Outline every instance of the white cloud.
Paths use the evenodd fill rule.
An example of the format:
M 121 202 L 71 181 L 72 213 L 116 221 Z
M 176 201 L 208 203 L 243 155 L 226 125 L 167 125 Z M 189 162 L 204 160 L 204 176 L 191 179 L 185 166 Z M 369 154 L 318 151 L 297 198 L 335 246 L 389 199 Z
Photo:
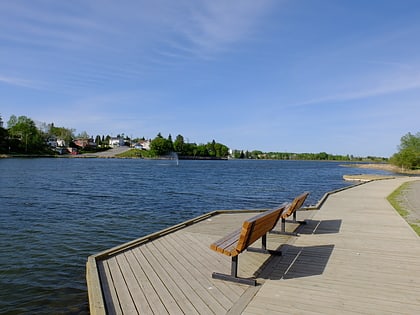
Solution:
M 193 2 L 188 3 L 178 18 L 182 17 L 183 21 L 178 20 L 175 30 L 187 41 L 198 54 L 204 54 L 216 52 L 226 49 L 230 45 L 253 35 L 253 28 L 262 15 L 270 8 L 271 1 L 254 1 L 250 0 L 244 1 L 216 1 L 206 0 L 199 3 Z
M 420 75 L 415 71 L 410 70 L 403 73 L 396 71 L 385 73 L 379 73 L 375 75 L 371 75 L 369 79 L 365 80 L 361 79 L 360 82 L 357 82 L 355 87 L 347 89 L 343 88 L 339 91 L 333 92 L 333 93 L 294 103 L 287 105 L 288 106 L 300 106 L 323 103 L 340 102 L 363 99 L 373 97 L 396 93 L 420 88 Z M 330 88 L 334 91 L 334 86 Z M 351 84 L 355 84 L 353 81 Z
M 20 79 L 22 78 L 11 77 L 1 76 L 0 74 L 0 83 L 4 83 L 9 85 L 25 87 L 29 88 L 38 89 L 42 88 L 41 84 L 39 82 L 35 82 L 30 80 Z

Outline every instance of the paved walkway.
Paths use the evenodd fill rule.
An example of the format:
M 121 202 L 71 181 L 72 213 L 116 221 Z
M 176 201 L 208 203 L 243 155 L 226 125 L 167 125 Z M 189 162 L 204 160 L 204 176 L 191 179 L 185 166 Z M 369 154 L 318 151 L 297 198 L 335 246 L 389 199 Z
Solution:
M 286 246 L 286 253 L 258 292 L 247 306 L 243 314 L 413 314 L 420 314 L 420 239 L 401 216 L 397 213 L 385 198 L 408 178 L 398 178 L 391 180 L 374 181 L 330 196 L 320 210 L 316 212 L 292 245 Z

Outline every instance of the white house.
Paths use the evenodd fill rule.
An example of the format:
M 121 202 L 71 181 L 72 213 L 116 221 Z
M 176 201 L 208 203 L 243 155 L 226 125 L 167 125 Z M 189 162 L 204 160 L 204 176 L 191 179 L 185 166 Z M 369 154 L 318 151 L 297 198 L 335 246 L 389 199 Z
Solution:
M 112 147 L 124 146 L 124 139 L 120 137 L 111 137 L 109 140 L 109 146 Z
M 54 136 L 52 136 L 47 139 L 47 143 L 49 146 L 54 148 L 59 147 L 65 147 L 65 140 L 58 138 Z
M 140 140 L 140 141 L 134 144 L 133 146 L 135 149 L 150 150 L 150 141 L 146 140 Z

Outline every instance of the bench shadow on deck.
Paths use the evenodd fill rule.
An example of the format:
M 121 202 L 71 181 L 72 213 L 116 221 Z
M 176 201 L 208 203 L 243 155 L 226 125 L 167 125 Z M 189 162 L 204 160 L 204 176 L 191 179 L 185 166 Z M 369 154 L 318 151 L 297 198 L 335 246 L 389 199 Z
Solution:
M 290 279 L 320 275 L 324 272 L 325 268 L 334 249 L 334 244 L 310 246 L 293 246 L 295 238 L 291 238 L 282 247 L 282 257 L 276 262 L 268 266 L 258 277 L 271 280 Z M 297 229 L 299 235 L 309 235 L 332 234 L 339 233 L 342 220 L 319 220 L 305 219 L 306 225 L 299 226 Z M 274 260 L 273 256 L 269 259 Z
M 230 258 L 213 251 L 208 247 L 212 242 L 240 226 L 243 221 L 255 215 L 256 211 L 215 211 L 159 232 L 89 257 L 87 265 L 87 281 L 91 314 L 220 314 L 237 313 L 243 310 L 261 286 L 254 287 L 213 279 L 211 275 L 215 271 L 229 273 Z M 272 256 L 258 253 L 246 252 L 240 254 L 238 276 L 258 278 L 258 282 L 263 283 L 265 279 L 289 279 L 293 277 L 305 277 L 322 273 L 334 248 L 333 245 L 302 247 L 293 246 L 295 236 L 274 234 L 269 234 L 267 240 L 268 248 L 282 250 L 284 256 Z M 307 219 L 308 225 L 288 224 L 288 230 L 304 234 L 337 233 L 340 228 L 341 221 L 321 222 Z M 301 211 L 308 217 L 312 211 Z M 254 243 L 258 246 L 261 240 Z

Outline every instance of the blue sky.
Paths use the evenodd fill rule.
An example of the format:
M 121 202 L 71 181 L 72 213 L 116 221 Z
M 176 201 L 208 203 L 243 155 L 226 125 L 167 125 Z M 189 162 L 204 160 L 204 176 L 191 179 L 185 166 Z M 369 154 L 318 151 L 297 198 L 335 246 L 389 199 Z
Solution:
M 76 133 L 86 132 L 92 136 L 125 134 L 134 137 L 154 138 L 159 132 L 164 136 L 182 134 L 189 142 L 202 143 L 215 140 L 233 149 L 298 152 L 326 152 L 334 154 L 389 156 L 396 152 L 402 135 L 419 132 L 420 99 L 420 1 L 413 1 L 267 0 L 218 1 L 214 0 L 156 0 L 152 1 L 130 0 L 117 1 L 105 0 L 13 0 L 0 0 L 0 114 L 6 122 L 11 115 L 31 117 L 36 122 L 53 122 L 57 126 L 76 129 Z

